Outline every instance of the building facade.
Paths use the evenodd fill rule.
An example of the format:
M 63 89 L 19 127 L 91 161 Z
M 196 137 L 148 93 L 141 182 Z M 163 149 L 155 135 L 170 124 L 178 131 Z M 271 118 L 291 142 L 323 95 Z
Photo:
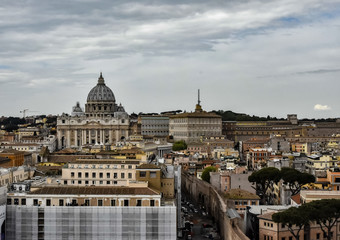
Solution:
M 60 149 L 65 148 L 80 148 L 85 145 L 110 145 L 129 137 L 129 117 L 122 105 L 117 105 L 114 94 L 110 88 L 106 86 L 101 73 L 97 85 L 90 91 L 87 98 L 87 102 L 85 106 L 85 114 L 78 104 L 74 109 L 71 115 L 64 114 L 57 118 L 57 126 L 58 146 Z
M 199 100 L 196 106 L 195 112 L 178 114 L 170 116 L 169 125 L 169 135 L 173 137 L 175 141 L 182 140 L 186 141 L 187 143 L 194 142 L 198 142 L 202 141 L 204 137 L 218 136 L 222 135 L 222 117 L 216 114 L 203 111 Z
M 169 117 L 167 116 L 155 115 L 149 116 L 141 116 L 141 133 L 144 137 L 144 135 L 149 136 L 168 136 L 169 134 Z

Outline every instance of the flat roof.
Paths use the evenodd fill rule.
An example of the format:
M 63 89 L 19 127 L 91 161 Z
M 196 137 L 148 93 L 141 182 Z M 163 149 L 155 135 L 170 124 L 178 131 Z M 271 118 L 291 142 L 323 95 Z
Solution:
M 128 159 L 124 160 L 118 159 L 77 159 L 77 160 L 71 163 L 72 164 L 139 164 L 140 162 L 140 160 L 132 160 Z
M 32 191 L 28 194 L 34 195 L 38 194 L 45 195 L 159 195 L 160 193 L 150 188 L 146 187 L 135 188 L 131 187 L 105 187 L 89 186 L 85 187 L 63 186 L 61 187 L 43 187 Z

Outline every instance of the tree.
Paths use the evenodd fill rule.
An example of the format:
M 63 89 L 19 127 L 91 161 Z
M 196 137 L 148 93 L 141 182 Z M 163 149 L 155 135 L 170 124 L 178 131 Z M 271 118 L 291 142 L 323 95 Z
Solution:
M 333 227 L 340 219 L 340 199 L 321 199 L 323 200 L 314 201 L 307 204 L 310 210 L 309 210 L 311 215 L 310 218 L 311 221 L 316 221 L 317 225 L 318 224 L 328 240 L 332 239 L 332 235 L 331 231 Z
M 210 172 L 216 172 L 217 170 L 217 168 L 212 166 L 208 167 L 206 167 L 202 173 L 201 177 L 202 179 L 203 180 L 209 183 L 210 183 Z
M 256 193 L 261 199 L 261 203 L 264 204 L 266 203 L 266 198 L 272 198 L 269 196 L 267 196 L 267 190 L 280 180 L 280 172 L 277 168 L 269 167 L 268 168 L 264 168 L 258 171 L 253 172 L 248 178 L 248 181 L 256 184 L 256 186 L 252 188 L 256 189 Z M 268 200 L 271 201 L 271 199 Z
M 299 171 L 295 169 L 291 168 L 282 168 L 281 173 L 280 171 L 281 178 L 284 182 L 289 188 L 291 192 L 292 196 L 297 194 L 301 191 L 301 187 L 306 184 L 309 183 L 314 183 L 316 178 L 312 175 L 308 173 L 302 173 Z
M 187 145 L 185 141 L 181 140 L 180 141 L 176 141 L 173 145 L 172 150 L 174 151 L 178 151 L 187 149 Z
M 310 212 L 307 206 L 303 205 L 299 207 L 292 207 L 284 211 L 275 213 L 272 216 L 273 221 L 277 223 L 281 223 L 287 226 L 289 230 L 295 238 L 297 240 L 299 240 L 300 235 L 300 231 L 307 225 L 309 225 L 310 217 Z M 297 229 L 295 227 L 296 225 Z

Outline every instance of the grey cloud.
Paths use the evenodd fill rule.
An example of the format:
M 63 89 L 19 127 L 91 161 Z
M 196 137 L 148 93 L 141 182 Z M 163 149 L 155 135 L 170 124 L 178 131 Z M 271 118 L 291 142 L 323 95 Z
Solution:
M 308 74 L 322 74 L 329 73 L 340 72 L 340 69 L 319 69 L 310 71 L 297 72 L 297 74 L 303 74 L 301 75 Z

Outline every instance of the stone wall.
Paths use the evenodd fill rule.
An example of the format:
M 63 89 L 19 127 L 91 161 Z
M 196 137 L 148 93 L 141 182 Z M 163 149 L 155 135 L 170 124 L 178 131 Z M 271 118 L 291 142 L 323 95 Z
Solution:
M 223 200 L 215 189 L 210 184 L 195 177 L 189 174 L 183 173 L 182 176 L 182 190 L 188 193 L 194 201 L 204 206 L 207 211 L 216 223 L 220 234 L 222 239 L 227 240 L 227 239 L 240 240 L 244 240 L 249 239 L 245 235 L 240 229 L 237 219 L 230 219 L 227 214 L 227 207 Z

